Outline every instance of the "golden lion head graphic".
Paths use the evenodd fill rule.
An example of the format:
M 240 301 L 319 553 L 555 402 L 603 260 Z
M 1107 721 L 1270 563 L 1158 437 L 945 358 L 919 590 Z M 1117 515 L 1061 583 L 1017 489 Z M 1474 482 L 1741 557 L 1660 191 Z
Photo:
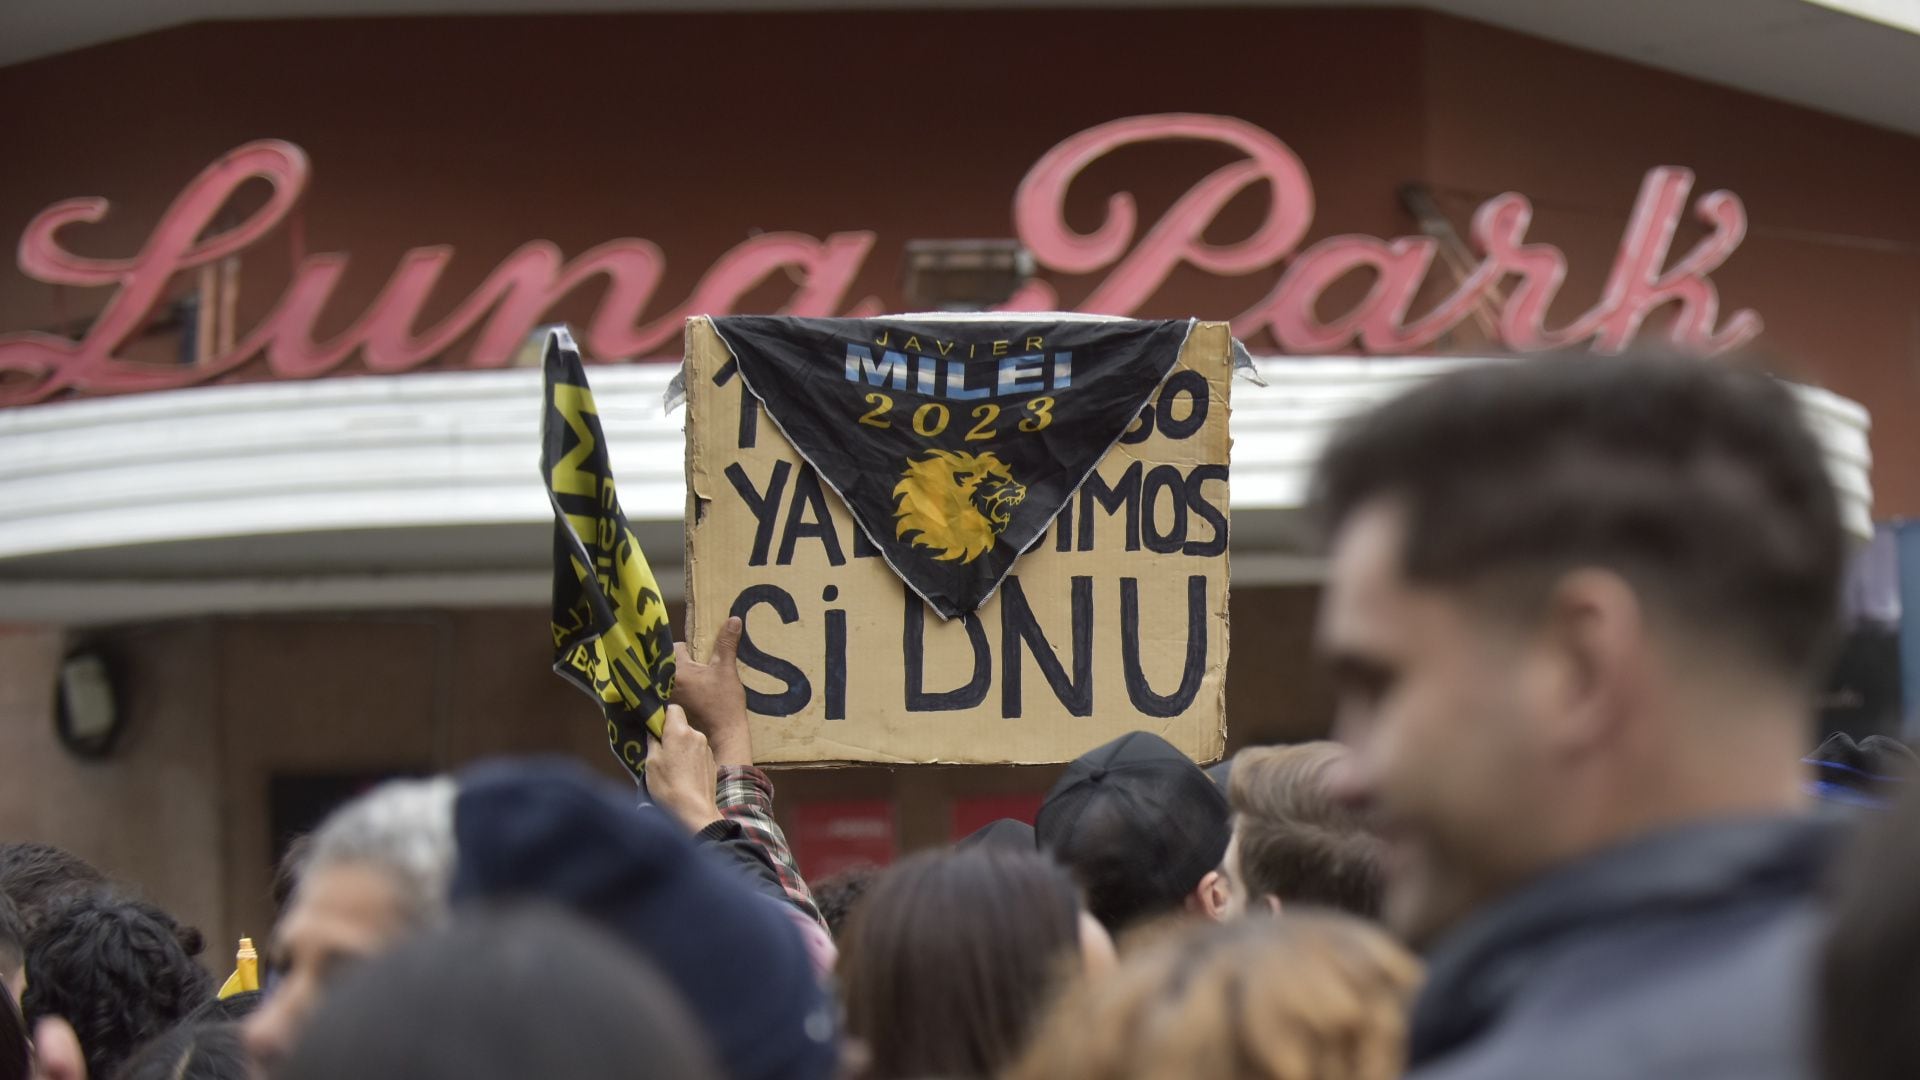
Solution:
M 1009 523 L 1013 510 L 1026 498 L 1026 487 L 1015 480 L 1009 468 L 992 453 L 975 454 L 933 449 L 918 459 L 910 460 L 893 493 L 896 499 L 897 536 L 917 547 L 935 549 L 937 561 L 971 562 L 990 549 Z

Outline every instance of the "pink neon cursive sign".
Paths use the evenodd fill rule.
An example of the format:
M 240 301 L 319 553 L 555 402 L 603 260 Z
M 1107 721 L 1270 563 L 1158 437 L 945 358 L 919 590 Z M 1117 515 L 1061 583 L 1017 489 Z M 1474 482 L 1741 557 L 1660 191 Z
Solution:
M 1546 326 L 1546 314 L 1566 274 L 1566 258 L 1555 246 L 1525 241 L 1533 207 L 1513 192 L 1490 199 L 1475 213 L 1469 235 L 1481 261 L 1428 311 L 1411 310 L 1438 252 L 1431 237 L 1334 236 L 1298 251 L 1314 215 L 1313 189 L 1299 157 L 1271 133 L 1229 116 L 1167 114 L 1122 119 L 1081 132 L 1048 151 L 1028 172 L 1014 199 L 1014 228 L 1041 268 L 1064 274 L 1106 273 L 1079 310 L 1127 315 L 1143 307 L 1181 264 L 1223 276 L 1254 275 L 1285 265 L 1269 295 L 1232 320 L 1239 336 L 1269 334 L 1285 351 L 1405 353 L 1429 347 L 1490 301 L 1498 301 L 1497 336 L 1510 349 L 1530 351 L 1587 343 L 1600 352 L 1626 348 L 1652 309 L 1677 304 L 1668 339 L 1678 349 L 1707 355 L 1740 345 L 1760 333 L 1760 317 L 1745 309 L 1720 320 L 1717 291 L 1709 278 L 1745 236 L 1745 210 L 1736 195 L 1716 190 L 1691 203 L 1709 233 L 1669 267 L 1672 243 L 1694 182 L 1690 170 L 1663 166 L 1647 173 L 1605 288 L 1593 307 L 1557 329 Z M 339 370 L 356 353 L 370 372 L 399 372 L 419 367 L 477 329 L 461 363 L 474 368 L 502 367 L 555 303 L 591 278 L 605 277 L 607 289 L 581 335 L 597 358 L 628 358 L 658 353 L 677 339 L 687 315 L 727 313 L 776 272 L 800 283 L 780 311 L 809 316 L 878 314 L 882 304 L 871 296 L 847 307 L 845 298 L 877 237 L 870 231 L 839 232 L 820 239 L 792 232 L 757 235 L 721 255 L 682 304 L 646 319 L 665 265 L 661 250 L 646 239 L 611 239 L 568 260 L 553 243 L 534 239 L 507 256 L 452 312 L 428 327 L 420 325 L 423 310 L 454 253 L 445 244 L 408 250 L 371 306 L 346 331 L 315 341 L 315 323 L 346 268 L 346 254 L 306 257 L 272 310 L 252 329 L 205 364 L 158 366 L 115 355 L 149 317 L 176 275 L 236 254 L 256 244 L 286 217 L 306 187 L 310 165 L 299 147 L 271 139 L 242 146 L 213 163 L 180 192 L 140 251 L 126 259 L 84 258 L 62 246 L 61 230 L 102 220 L 110 205 L 100 197 L 65 200 L 37 214 L 21 237 L 18 265 L 29 277 L 51 284 L 116 290 L 82 340 L 31 332 L 0 335 L 0 404 L 34 403 L 58 394 L 138 392 L 203 383 L 258 360 L 277 378 L 310 378 Z M 1222 143 L 1244 156 L 1201 179 L 1143 232 L 1132 196 L 1112 194 L 1099 228 L 1079 233 L 1064 220 L 1068 191 L 1087 165 L 1126 145 L 1171 140 Z M 1263 181 L 1272 190 L 1265 218 L 1248 237 L 1225 245 L 1205 240 L 1208 228 L 1234 196 Z M 237 225 L 207 239 L 202 235 L 238 189 L 250 179 L 265 179 L 273 195 Z M 1324 321 L 1315 312 L 1323 291 L 1353 271 L 1372 271 L 1372 288 L 1352 309 Z M 1011 311 L 1058 308 L 1054 287 L 1035 279 L 1004 305 Z

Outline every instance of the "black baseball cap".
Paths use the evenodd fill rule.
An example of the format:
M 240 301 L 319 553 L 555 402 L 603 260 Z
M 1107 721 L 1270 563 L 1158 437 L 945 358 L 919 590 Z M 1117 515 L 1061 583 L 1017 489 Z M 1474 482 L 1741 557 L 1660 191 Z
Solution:
M 1069 868 L 1086 891 L 1089 911 L 1112 932 L 1147 918 L 1176 910 L 1206 875 L 1219 867 L 1232 834 L 1227 799 L 1204 770 L 1162 738 L 1149 732 L 1132 732 L 1091 751 L 1072 762 L 1044 800 L 1034 824 L 1037 843 Z
M 989 823 L 957 842 L 956 847 L 963 849 L 979 846 L 999 849 L 1033 851 L 1036 847 L 1034 827 L 1018 819 L 1002 818 Z
M 1222 792 L 1230 791 L 1230 781 L 1233 758 L 1229 756 L 1204 769 Z

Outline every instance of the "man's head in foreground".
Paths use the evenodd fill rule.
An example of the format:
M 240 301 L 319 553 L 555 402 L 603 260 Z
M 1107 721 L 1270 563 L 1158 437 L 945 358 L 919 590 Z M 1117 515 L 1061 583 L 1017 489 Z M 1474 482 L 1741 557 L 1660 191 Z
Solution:
M 1229 899 L 1220 867 L 1231 834 L 1226 798 L 1202 769 L 1158 735 L 1136 731 L 1088 752 L 1070 764 L 1045 799 L 1035 821 L 1036 842 L 1068 868 L 1086 891 L 1089 911 L 1114 935 L 1150 918 L 1183 910 L 1213 918 L 1223 917 Z
M 1297 745 L 1247 748 L 1235 755 L 1227 789 L 1233 816 L 1233 836 L 1223 866 L 1230 894 L 1229 915 L 1280 910 L 1288 903 L 1330 907 L 1367 917 L 1378 915 L 1382 886 L 1380 839 L 1367 829 L 1358 814 L 1335 798 L 1330 775 L 1349 752 L 1334 742 L 1311 742 Z
M 1448 374 L 1355 420 L 1337 436 L 1318 468 L 1315 497 L 1331 546 L 1318 639 L 1338 683 L 1338 735 L 1354 752 L 1333 774 L 1337 793 L 1371 816 L 1387 842 L 1386 919 L 1422 944 L 1487 902 L 1552 867 L 1666 826 L 1702 819 L 1798 810 L 1810 688 L 1821 672 L 1835 626 L 1844 542 L 1824 461 L 1788 390 L 1770 378 L 1705 361 L 1581 356 L 1489 365 Z

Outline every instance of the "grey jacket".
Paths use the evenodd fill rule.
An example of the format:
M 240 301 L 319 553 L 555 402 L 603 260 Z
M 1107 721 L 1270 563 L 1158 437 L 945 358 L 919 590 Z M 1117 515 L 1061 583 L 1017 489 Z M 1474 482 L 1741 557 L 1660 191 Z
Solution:
M 1822 926 L 1813 895 L 1837 836 L 1833 822 L 1775 818 L 1690 825 L 1631 842 L 1550 874 L 1473 917 L 1442 941 L 1430 958 L 1429 977 L 1413 1012 L 1410 1080 L 1811 1080 L 1811 967 Z

